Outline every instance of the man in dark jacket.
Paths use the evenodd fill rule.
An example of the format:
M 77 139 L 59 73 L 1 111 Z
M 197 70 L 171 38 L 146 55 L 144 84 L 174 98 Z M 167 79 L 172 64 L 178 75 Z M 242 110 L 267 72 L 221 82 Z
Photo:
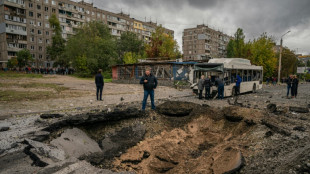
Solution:
M 222 80 L 221 78 L 220 80 L 219 76 L 217 79 L 216 77 L 215 84 L 217 85 L 218 89 L 218 99 L 223 99 L 224 97 L 224 84 Z
M 298 85 L 299 81 L 296 75 L 293 76 L 292 84 L 291 93 L 293 99 L 295 97 L 296 99 L 298 90 Z
M 205 80 L 204 87 L 205 85 L 205 99 L 207 99 L 211 98 L 210 91 L 210 89 L 212 86 L 211 76 L 208 76 Z
M 235 95 L 239 95 L 240 93 L 240 85 L 242 81 L 241 77 L 238 75 L 237 74 L 236 80 L 235 91 Z
M 98 73 L 95 77 L 95 82 L 97 90 L 96 92 L 97 100 L 103 101 L 102 100 L 102 93 L 104 85 L 104 79 L 101 73 L 103 71 L 100 69 L 99 68 Z M 100 95 L 97 94 L 101 93 L 100 94 Z
M 157 80 L 155 76 L 151 74 L 150 69 L 146 69 L 145 74 L 140 80 L 140 84 L 143 84 L 144 90 L 144 96 L 142 105 L 142 109 L 144 112 L 146 105 L 148 96 L 150 95 L 151 101 L 151 106 L 153 110 L 155 110 L 154 95 L 154 89 L 156 89 L 157 85 Z
M 287 85 L 287 99 L 289 96 L 289 94 L 291 90 L 292 86 L 292 75 L 290 75 L 287 79 L 286 81 Z

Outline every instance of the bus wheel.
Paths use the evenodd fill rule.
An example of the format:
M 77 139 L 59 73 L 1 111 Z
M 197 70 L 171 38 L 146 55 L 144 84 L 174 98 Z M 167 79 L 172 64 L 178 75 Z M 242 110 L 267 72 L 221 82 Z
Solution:
M 254 84 L 253 87 L 252 92 L 255 93 L 256 93 L 256 84 Z

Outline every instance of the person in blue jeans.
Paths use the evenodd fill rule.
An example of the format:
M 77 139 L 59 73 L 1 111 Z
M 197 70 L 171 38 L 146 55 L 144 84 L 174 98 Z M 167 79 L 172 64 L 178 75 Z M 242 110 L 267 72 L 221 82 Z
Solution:
M 237 74 L 236 80 L 235 91 L 235 95 L 239 95 L 240 93 L 240 85 L 242 81 L 241 77 L 238 75 Z
M 157 81 L 156 77 L 152 74 L 151 73 L 149 68 L 147 68 L 145 72 L 145 74 L 140 80 L 140 84 L 143 84 L 144 90 L 144 96 L 142 104 L 142 109 L 144 112 L 146 105 L 148 96 L 150 95 L 151 101 L 151 107 L 154 111 L 155 110 L 154 95 L 154 89 L 156 89 L 157 85 Z
M 287 98 L 289 98 L 289 96 L 292 86 L 293 77 L 291 74 L 287 79 L 286 81 L 287 85 Z
M 215 84 L 217 85 L 218 89 L 218 99 L 223 99 L 224 97 L 224 84 L 222 80 L 223 79 L 217 78 L 216 77 Z

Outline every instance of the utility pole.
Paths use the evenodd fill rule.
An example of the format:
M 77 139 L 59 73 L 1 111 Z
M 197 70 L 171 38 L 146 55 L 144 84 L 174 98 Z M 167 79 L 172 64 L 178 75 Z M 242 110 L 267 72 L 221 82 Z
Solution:
M 278 85 L 280 83 L 281 73 L 281 64 L 282 52 L 283 46 L 282 48 L 283 39 L 282 38 L 287 34 L 291 31 L 290 30 L 281 36 L 280 45 L 280 52 L 279 59 L 278 74 Z

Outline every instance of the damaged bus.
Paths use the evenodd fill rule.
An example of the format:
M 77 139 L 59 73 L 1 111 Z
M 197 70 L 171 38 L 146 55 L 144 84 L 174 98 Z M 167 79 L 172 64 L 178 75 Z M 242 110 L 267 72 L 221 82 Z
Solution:
M 215 97 L 217 93 L 217 88 L 215 85 L 215 79 L 219 77 L 222 79 L 225 85 L 224 90 L 224 97 L 233 96 L 235 95 L 235 81 L 238 74 L 242 78 L 242 82 L 240 88 L 240 93 L 254 92 L 258 89 L 262 89 L 263 75 L 263 67 L 259 66 L 251 65 L 250 60 L 245 59 L 241 58 L 213 58 L 215 59 L 210 59 L 208 63 L 199 63 L 195 64 L 194 68 L 193 79 L 192 77 L 191 87 L 194 93 L 198 94 L 198 88 L 197 84 L 199 79 L 200 79 L 201 75 L 205 75 L 205 77 L 211 76 L 211 80 L 213 84 L 211 91 L 212 97 Z

